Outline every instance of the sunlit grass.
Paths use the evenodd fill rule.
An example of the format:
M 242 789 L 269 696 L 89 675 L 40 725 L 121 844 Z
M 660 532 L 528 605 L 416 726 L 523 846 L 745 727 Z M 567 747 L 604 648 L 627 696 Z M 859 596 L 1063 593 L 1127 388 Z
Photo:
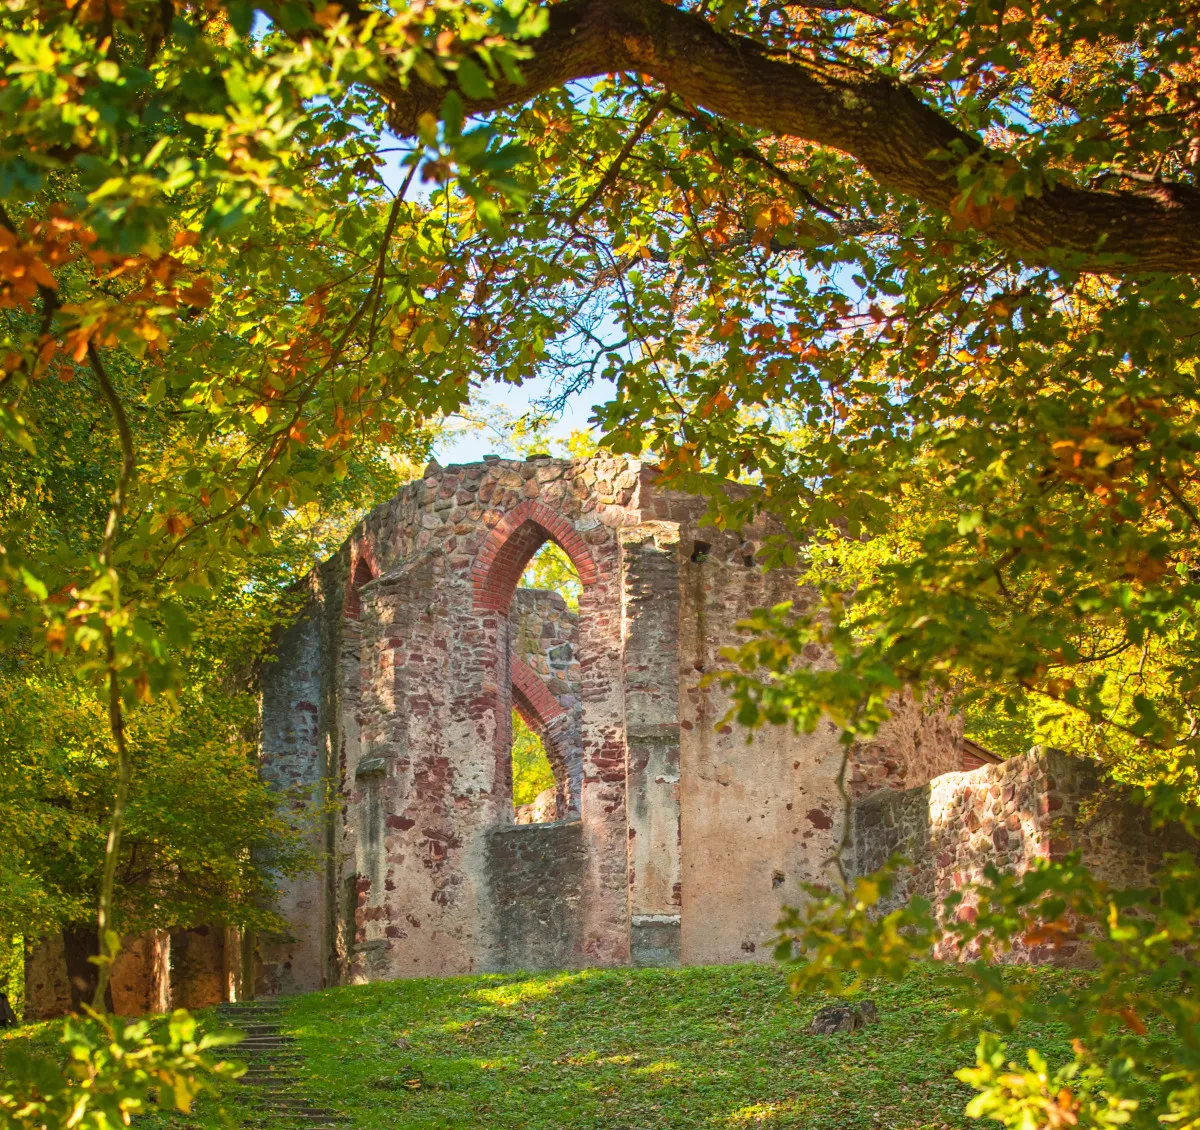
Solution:
M 804 1030 L 821 1000 L 793 1001 L 778 970 L 765 966 L 663 970 L 594 970 L 566 973 L 410 980 L 328 990 L 291 1001 L 287 1028 L 298 1036 L 308 1060 L 312 1100 L 335 1108 L 355 1130 L 651 1130 L 662 1128 L 820 1127 L 824 1130 L 928 1130 L 970 1126 L 961 1112 L 970 1094 L 952 1073 L 974 1059 L 971 1039 L 945 1042 L 940 1037 L 948 1022 L 960 1018 L 947 989 L 920 975 L 900 986 L 878 986 L 873 994 L 881 1014 L 880 1025 L 852 1035 L 809 1037 Z
M 329 990 L 287 1000 L 284 1028 L 297 1036 L 306 1059 L 302 1083 L 310 1102 L 335 1109 L 349 1130 L 741 1130 L 752 1127 L 834 1130 L 957 1130 L 972 1124 L 961 1113 L 970 1093 L 952 1074 L 974 1058 L 971 1038 L 942 1039 L 948 1022 L 964 1020 L 947 989 L 921 973 L 899 986 L 877 986 L 872 995 L 880 1010 L 880 1024 L 850 1036 L 808 1037 L 804 1028 L 824 999 L 792 1000 L 779 971 L 769 965 L 665 970 L 607 970 L 409 980 Z M 52 1047 L 62 1028 L 53 1022 L 0 1036 L 0 1060 L 7 1045 Z M 1036 981 L 1049 989 L 1071 973 L 1039 969 Z M 216 1110 L 205 1108 L 187 1122 L 198 1128 L 218 1123 Z M 1036 1033 L 1038 1046 L 1053 1050 L 1057 1035 L 1043 1027 Z M 238 1115 L 245 1099 L 231 1092 L 227 1110 Z M 162 1130 L 166 1117 L 145 1119 L 146 1130 Z M 1010 1042 L 1017 1059 L 1026 1046 L 1018 1036 Z

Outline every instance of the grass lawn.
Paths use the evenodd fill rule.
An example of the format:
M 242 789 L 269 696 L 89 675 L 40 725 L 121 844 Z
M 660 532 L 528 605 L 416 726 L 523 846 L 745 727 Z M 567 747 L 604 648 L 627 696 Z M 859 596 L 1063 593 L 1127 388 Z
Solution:
M 973 1062 L 973 1039 L 943 1039 L 948 1023 L 968 1019 L 952 1006 L 948 990 L 920 971 L 900 986 L 880 985 L 872 993 L 881 1023 L 852 1035 L 808 1036 L 803 1029 L 826 998 L 791 999 L 780 971 L 771 965 L 654 970 L 612 970 L 411 980 L 332 989 L 287 1000 L 282 1028 L 297 1037 L 306 1058 L 305 1093 L 312 1103 L 336 1109 L 348 1130 L 656 1130 L 662 1128 L 804 1127 L 814 1130 L 941 1130 L 970 1124 L 961 1113 L 971 1091 L 952 1077 L 956 1068 Z M 61 1029 L 53 1023 L 0 1036 L 0 1069 L 5 1048 L 32 1041 L 49 1051 Z M 203 1104 L 191 1119 L 149 1117 L 145 1130 L 182 1122 L 193 1128 L 220 1125 L 216 1111 Z M 1011 972 L 1034 977 L 1048 990 L 1072 974 L 1043 969 Z M 1065 1043 L 1060 1033 L 1027 1033 L 1047 1052 Z M 1013 1058 L 1022 1059 L 1026 1043 L 1018 1036 L 1009 1042 Z M 235 1088 L 225 1109 L 236 1116 L 240 1106 Z
M 946 1043 L 939 1037 L 956 1015 L 946 991 L 924 975 L 874 992 L 880 1024 L 853 1035 L 808 1036 L 803 1029 L 825 998 L 793 1001 L 778 970 L 770 965 L 659 970 L 615 970 L 404 981 L 334 989 L 293 999 L 284 1027 L 301 1041 L 312 1074 L 310 1098 L 344 1113 L 348 1124 L 360 1130 L 429 1130 L 569 1127 L 581 1130 L 637 1130 L 673 1127 L 929 1128 L 966 1125 L 962 1110 L 971 1093 L 952 1073 L 974 1059 L 972 1041 Z M 1049 982 L 1062 975 L 1036 971 Z

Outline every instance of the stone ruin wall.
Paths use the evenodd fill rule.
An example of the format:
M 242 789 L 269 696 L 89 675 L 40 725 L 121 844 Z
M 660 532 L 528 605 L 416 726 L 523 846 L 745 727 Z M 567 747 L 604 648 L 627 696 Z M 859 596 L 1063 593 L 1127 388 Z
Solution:
M 258 940 L 250 978 L 262 996 L 400 976 L 600 965 L 764 961 L 782 906 L 801 900 L 800 882 L 831 882 L 827 861 L 841 837 L 843 804 L 836 782 L 843 750 L 829 722 L 807 735 L 771 727 L 751 734 L 724 721 L 730 703 L 718 684 L 702 685 L 742 620 L 756 609 L 792 599 L 800 609 L 816 598 L 788 570 L 763 571 L 759 551 L 773 531 L 759 522 L 734 535 L 703 524 L 704 500 L 662 489 L 653 470 L 624 458 L 489 460 L 464 467 L 436 467 L 365 517 L 339 553 L 309 576 L 306 612 L 279 637 L 276 658 L 262 670 L 262 772 L 285 796 L 325 862 L 320 874 L 285 883 L 279 907 L 289 929 Z M 1059 807 L 1074 812 L 1073 771 L 1026 758 L 965 773 L 960 724 L 944 707 L 902 699 L 878 737 L 851 750 L 855 866 L 868 871 L 898 849 L 918 860 L 907 891 L 946 894 L 992 861 L 1016 867 L 1052 848 Z M 557 793 L 552 822 L 515 825 L 511 794 L 511 715 L 514 704 L 554 754 Z M 584 585 L 576 616 L 556 594 L 516 587 L 528 560 L 548 537 L 567 550 Z M 1070 828 L 1106 866 L 1117 834 L 1132 846 L 1122 872 L 1132 875 L 1142 832 L 1125 818 L 1102 835 Z
M 340 552 L 308 577 L 308 609 L 279 638 L 276 657 L 261 672 L 262 772 L 282 793 L 325 862 L 321 873 L 285 883 L 278 908 L 289 929 L 258 940 L 250 979 L 264 996 L 381 978 L 538 967 L 766 960 L 780 907 L 799 898 L 799 882 L 828 879 L 825 862 L 841 833 L 842 805 L 835 784 L 842 751 L 830 724 L 807 736 L 771 728 L 749 735 L 721 721 L 730 706 L 719 685 L 700 686 L 744 616 L 784 599 L 811 600 L 787 570 L 763 571 L 758 553 L 772 530 L 758 522 L 733 535 L 702 524 L 705 500 L 661 489 L 655 471 L 633 460 L 604 457 L 586 461 L 487 459 L 479 465 L 436 467 L 364 518 Z M 899 786 L 919 784 L 957 762 L 955 725 L 908 707 L 878 741 L 855 748 L 852 768 L 862 779 Z M 555 822 L 516 826 L 511 799 L 511 711 L 516 705 L 558 762 Z M 557 595 L 516 589 L 528 559 L 548 537 L 568 552 L 583 583 L 578 616 L 569 614 Z
M 165 1012 L 175 1008 L 199 1009 L 232 999 L 240 974 L 240 953 L 238 932 L 214 927 L 202 926 L 190 929 L 152 931 L 122 939 L 121 950 L 113 966 L 110 980 L 114 1008 L 118 1016 Z M 27 948 L 25 964 L 25 1021 L 30 1022 L 58 1017 L 71 1012 L 71 987 L 67 977 L 65 956 L 61 934 L 41 939 Z
M 331 846 L 325 876 L 287 890 L 282 911 L 295 924 L 288 936 L 260 943 L 260 991 L 296 991 L 339 982 L 532 966 L 763 960 L 780 906 L 798 895 L 797 882 L 820 878 L 842 818 L 834 781 L 841 754 L 833 727 L 802 736 L 771 730 L 747 735 L 716 724 L 729 707 L 720 688 L 698 686 L 741 619 L 756 608 L 798 596 L 793 574 L 762 571 L 755 556 L 768 530 L 756 525 L 735 536 L 701 526 L 704 500 L 660 490 L 650 469 L 620 458 L 573 462 L 538 458 L 431 469 L 365 520 L 339 554 L 314 575 L 310 611 L 281 640 L 278 659 L 263 675 L 264 756 L 277 780 L 302 789 L 325 777 L 340 797 L 341 816 L 313 839 Z M 514 702 L 541 733 L 559 738 L 579 769 L 560 785 L 560 825 L 513 826 L 509 721 Z M 857 755 L 903 784 L 918 783 L 956 762 L 954 725 L 925 719 L 917 710 Z M 558 597 L 513 590 L 528 559 L 548 535 L 568 551 L 584 584 L 578 618 L 550 606 Z
M 1104 792 L 1098 766 L 1053 749 L 1036 747 L 1026 755 L 965 772 L 945 773 L 919 789 L 876 792 L 857 801 L 854 810 L 854 869 L 859 875 L 876 871 L 895 853 L 911 861 L 900 873 L 898 885 L 881 908 L 886 911 L 903 905 L 916 894 L 938 904 L 948 896 L 984 879 L 984 869 L 992 864 L 1002 872 L 1020 874 L 1042 859 L 1057 860 L 1076 850 L 1093 873 L 1117 889 L 1149 886 L 1167 851 L 1195 851 L 1197 844 L 1180 830 L 1154 830 L 1147 811 Z M 1083 943 L 1069 942 L 1058 947 L 1017 945 L 1007 957 L 1011 961 L 1069 964 L 1087 961 Z M 968 892 L 956 912 L 962 919 L 973 918 L 976 898 Z

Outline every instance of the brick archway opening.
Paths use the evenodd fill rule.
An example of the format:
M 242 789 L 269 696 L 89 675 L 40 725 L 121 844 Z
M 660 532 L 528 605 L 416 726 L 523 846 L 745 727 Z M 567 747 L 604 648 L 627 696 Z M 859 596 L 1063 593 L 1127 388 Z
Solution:
M 377 574 L 365 556 L 360 556 L 355 563 L 346 595 L 344 607 L 344 614 L 347 620 L 360 620 L 362 610 L 361 589 L 364 585 L 375 578 Z
M 598 571 L 589 547 L 569 519 L 542 503 L 527 500 L 503 518 L 492 531 L 476 558 L 471 572 L 476 610 L 507 613 L 515 590 L 530 560 L 546 541 L 553 540 L 570 558 L 585 592 L 598 578 Z
M 570 520 L 544 504 L 528 499 L 499 521 L 481 548 L 471 569 L 476 612 L 501 615 L 497 643 L 499 649 L 497 679 L 501 689 L 496 709 L 496 751 L 498 788 L 506 788 L 512 802 L 512 709 L 540 739 L 554 775 L 555 797 L 551 819 L 564 819 L 578 815 L 582 782 L 582 757 L 579 745 L 577 717 L 567 712 L 539 675 L 514 653 L 510 632 L 513 597 L 525 571 L 540 548 L 552 540 L 571 561 L 586 603 L 589 588 L 599 579 L 599 571 L 589 547 Z

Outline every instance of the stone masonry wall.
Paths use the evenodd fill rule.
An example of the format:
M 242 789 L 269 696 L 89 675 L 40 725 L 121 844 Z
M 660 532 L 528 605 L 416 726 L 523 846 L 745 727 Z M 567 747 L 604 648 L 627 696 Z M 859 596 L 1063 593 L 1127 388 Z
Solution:
M 512 461 L 489 457 L 479 464 L 428 470 L 364 519 L 340 552 L 313 574 L 306 613 L 280 638 L 279 659 L 263 673 L 263 770 L 282 787 L 326 786 L 341 803 L 314 838 L 328 859 L 323 875 L 286 885 L 280 906 L 290 928 L 276 939 L 259 939 L 260 990 L 283 993 L 335 982 L 509 968 L 536 959 L 571 965 L 762 959 L 781 904 L 796 898 L 798 881 L 819 878 L 838 834 L 841 808 L 835 783 L 842 752 L 832 727 L 801 737 L 778 729 L 747 736 L 720 721 L 728 706 L 718 688 L 698 685 L 751 610 L 786 599 L 810 600 L 787 571 L 764 572 L 756 555 L 769 530 L 759 523 L 734 536 L 703 526 L 704 500 L 661 489 L 654 470 L 627 459 Z M 556 813 L 578 824 L 514 826 L 511 796 L 511 712 L 515 703 L 569 768 Z M 921 781 L 953 761 L 954 725 L 914 708 L 898 721 L 887 750 L 863 750 L 895 782 Z M 549 539 L 569 555 L 583 585 L 577 618 L 551 597 L 517 589 L 528 560 Z M 554 917 L 563 946 L 514 934 L 514 924 L 548 920 L 543 891 L 562 895 Z M 540 869 L 558 849 L 571 881 L 558 889 Z
M 336 856 L 339 872 L 332 883 L 339 953 L 348 979 L 493 968 L 506 962 L 495 889 L 487 868 L 489 832 L 511 823 L 510 715 L 516 684 L 509 624 L 519 572 L 537 546 L 551 536 L 571 554 L 584 585 L 576 659 L 542 682 L 565 676 L 550 725 L 579 734 L 574 806 L 581 816 L 589 863 L 579 912 L 587 921 L 572 961 L 579 964 L 609 959 L 627 945 L 624 923 L 623 771 L 617 605 L 612 581 L 615 552 L 613 529 L 623 521 L 635 481 L 623 462 L 491 461 L 464 468 L 436 469 L 367 518 L 340 556 L 321 570 L 321 601 L 310 614 L 334 625 L 353 623 L 359 657 L 358 680 L 343 679 L 328 728 L 344 810 Z M 347 617 L 341 587 L 350 589 L 355 616 Z
M 230 999 L 230 968 L 225 960 L 226 931 L 202 926 L 194 931 L 152 931 L 122 938 L 121 951 L 112 969 L 111 984 L 114 1008 L 118 1015 L 129 1016 L 164 1012 L 175 1007 L 202 1008 Z M 27 947 L 25 966 L 25 1020 L 29 1022 L 51 1019 L 68 1014 L 72 1006 L 61 934 L 42 938 Z
M 895 908 L 916 894 L 938 903 L 951 893 L 982 879 L 985 866 L 993 865 L 1003 872 L 1020 873 L 1040 859 L 1055 859 L 1077 849 L 1092 872 L 1118 888 L 1146 885 L 1167 851 L 1195 850 L 1195 844 L 1180 833 L 1153 831 L 1146 811 L 1101 792 L 1101 776 L 1095 764 L 1055 750 L 1036 747 L 1026 755 L 970 771 L 944 774 L 919 789 L 879 791 L 854 803 L 854 870 L 860 874 L 872 873 L 896 853 L 911 861 L 883 909 Z M 1085 957 L 1074 942 L 1055 950 L 1046 946 L 1013 950 L 1012 960 L 1069 963 Z M 974 914 L 972 897 L 968 894 L 956 913 L 966 918 Z
M 511 969 L 552 969 L 573 966 L 582 947 L 582 902 L 588 861 L 579 820 L 495 829 L 489 836 L 488 871 L 497 893 L 497 932 L 501 957 L 498 964 Z

